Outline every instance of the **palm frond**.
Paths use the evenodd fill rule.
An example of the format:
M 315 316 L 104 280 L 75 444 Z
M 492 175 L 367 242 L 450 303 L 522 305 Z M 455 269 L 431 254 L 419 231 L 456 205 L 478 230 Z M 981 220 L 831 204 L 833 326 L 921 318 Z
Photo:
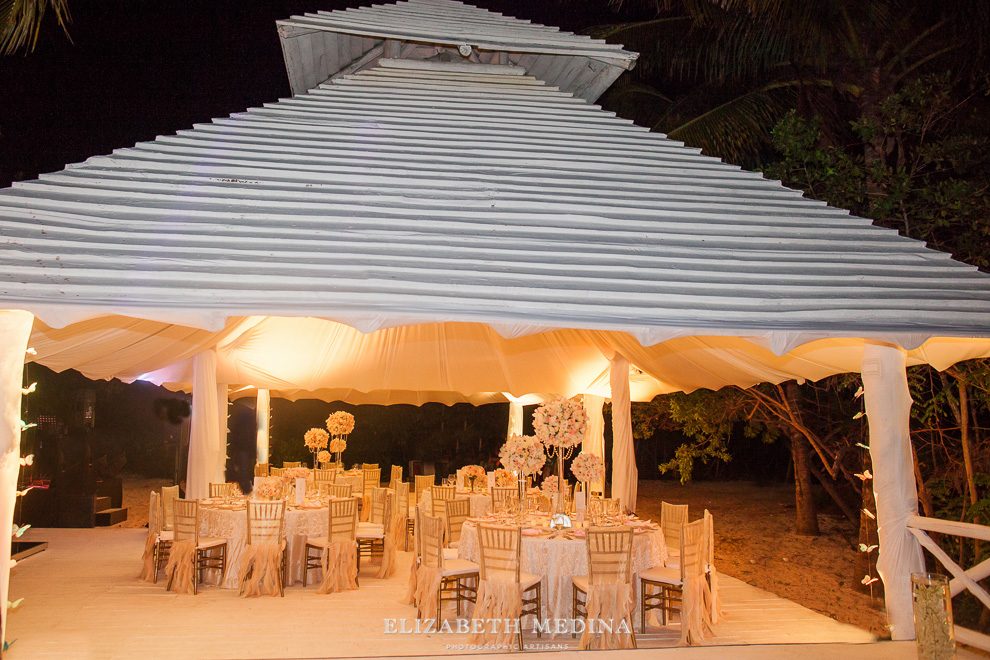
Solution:
M 0 0 L 0 55 L 10 55 L 22 49 L 29 52 L 35 48 L 45 12 L 49 9 L 54 13 L 58 23 L 69 39 L 68 24 L 71 20 L 67 0 Z

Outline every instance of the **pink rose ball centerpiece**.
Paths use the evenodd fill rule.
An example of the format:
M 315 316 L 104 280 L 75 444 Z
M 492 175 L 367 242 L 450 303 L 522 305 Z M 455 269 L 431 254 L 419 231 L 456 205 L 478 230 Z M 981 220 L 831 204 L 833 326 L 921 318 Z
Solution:
M 277 499 L 282 497 L 284 490 L 284 485 L 283 480 L 279 477 L 267 477 L 259 481 L 253 492 L 255 498 L 267 500 Z
M 327 430 L 332 437 L 328 447 L 329 451 L 335 454 L 338 471 L 342 471 L 342 460 L 341 455 L 347 446 L 346 438 L 355 429 L 355 419 L 352 413 L 344 411 L 336 411 L 329 416 L 326 421 L 326 426 Z
M 576 479 L 584 483 L 591 483 L 603 480 L 605 471 L 603 459 L 597 455 L 586 452 L 582 452 L 572 460 L 570 468 Z
M 516 479 L 512 473 L 504 468 L 497 468 L 494 473 L 494 482 L 496 487 L 504 488 L 505 487 L 511 487 L 515 485 Z
M 500 449 L 499 454 L 501 465 L 508 470 L 524 476 L 536 474 L 541 472 L 546 460 L 546 455 L 542 443 L 534 436 L 522 436 L 512 435 Z
M 316 459 L 318 463 L 322 468 L 326 468 L 331 461 L 332 457 L 330 452 L 326 450 L 322 450 L 317 453 Z
M 320 428 L 310 428 L 304 435 L 304 443 L 313 456 L 313 465 L 316 466 L 317 462 L 317 453 L 326 448 L 330 437 L 328 432 Z
M 484 468 L 479 465 L 468 465 L 463 468 L 461 472 L 465 480 L 468 484 L 471 492 L 478 490 L 480 485 L 479 481 L 480 479 L 482 484 L 486 478 L 487 474 Z
M 564 462 L 570 458 L 576 447 L 583 442 L 587 429 L 587 417 L 582 404 L 577 401 L 559 396 L 538 406 L 534 414 L 533 420 L 535 436 L 545 445 L 548 456 L 556 459 L 558 487 L 557 509 L 551 525 L 566 528 L 571 526 L 570 520 L 564 508 L 565 494 Z

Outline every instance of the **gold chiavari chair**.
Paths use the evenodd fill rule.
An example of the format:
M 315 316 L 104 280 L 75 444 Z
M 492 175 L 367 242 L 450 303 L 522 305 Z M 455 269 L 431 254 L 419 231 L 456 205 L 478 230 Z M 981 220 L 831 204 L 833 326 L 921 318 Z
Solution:
M 477 595 L 477 604 L 473 619 L 491 619 L 494 613 L 509 611 L 519 607 L 519 617 L 515 630 L 519 649 L 523 649 L 522 634 L 522 618 L 527 615 L 541 616 L 541 606 L 542 578 L 538 575 L 526 573 L 521 570 L 521 527 L 503 526 L 481 524 L 477 527 L 480 552 L 479 573 L 480 580 Z M 492 643 L 507 645 L 512 636 L 503 622 L 501 634 L 487 629 L 479 636 L 472 635 L 471 643 Z M 501 598 L 521 592 L 521 600 L 514 604 L 496 602 Z M 499 588 L 500 584 L 518 585 L 518 591 Z M 542 636 L 538 628 L 537 635 Z
M 301 467 L 302 465 L 301 461 L 296 461 L 292 462 L 284 461 L 283 464 L 283 469 L 296 468 Z
M 395 483 L 394 488 L 396 500 L 396 508 L 395 515 L 403 519 L 397 523 L 400 526 L 396 529 L 401 529 L 404 533 L 404 549 L 408 552 L 408 539 L 410 528 L 410 519 L 409 515 L 410 505 L 410 484 L 401 480 Z
M 422 595 L 423 599 L 420 603 L 420 618 L 434 618 L 438 621 L 442 619 L 442 607 L 444 602 L 455 602 L 457 615 L 461 613 L 462 604 L 466 602 L 475 602 L 475 590 L 468 585 L 467 579 L 479 577 L 478 565 L 467 560 L 456 558 L 445 558 L 443 550 L 444 523 L 439 517 L 421 515 L 419 520 L 420 528 L 417 532 L 420 554 L 420 566 L 421 576 L 428 581 L 427 575 L 432 574 L 438 577 L 437 590 Z
M 456 492 L 456 486 L 437 486 L 435 485 L 430 487 L 431 497 L 431 515 L 442 518 L 446 512 L 446 508 L 445 501 L 454 499 Z
M 682 601 L 683 590 L 690 580 L 703 580 L 705 548 L 705 521 L 701 519 L 694 522 L 682 524 L 679 535 L 680 563 L 678 567 L 656 566 L 639 573 L 641 585 L 641 630 L 645 633 L 647 612 L 656 609 L 661 610 L 661 624 L 666 625 L 669 614 L 673 611 L 675 603 L 679 608 Z M 688 617 L 682 614 L 682 639 L 693 629 L 697 632 L 701 626 L 700 621 L 687 621 Z M 702 603 L 698 603 L 692 610 L 700 616 Z
M 320 493 L 321 495 L 325 494 L 330 497 L 337 498 L 348 498 L 352 497 L 353 484 L 344 482 L 346 483 L 321 483 L 319 486 Z
M 518 489 L 514 487 L 492 487 L 491 491 L 492 507 L 492 512 L 503 512 L 508 511 L 517 506 L 518 502 Z
M 455 551 L 452 555 L 456 556 L 456 549 L 459 544 L 462 526 L 466 520 L 470 515 L 470 507 L 471 503 L 470 499 L 454 499 L 445 501 L 445 530 L 448 548 Z
M 358 587 L 357 568 L 357 545 L 356 536 L 358 525 L 358 498 L 347 498 L 329 502 L 328 511 L 328 536 L 308 539 L 306 545 L 306 572 L 304 576 L 304 587 L 307 583 L 309 570 L 316 568 L 323 570 L 323 579 L 318 593 L 330 593 L 347 588 L 352 589 Z M 317 550 L 316 555 L 311 554 L 311 550 Z
M 421 496 L 423 491 L 428 489 L 435 484 L 435 475 L 416 475 L 414 479 L 414 486 L 412 506 L 418 506 L 421 500 Z
M 282 478 L 285 468 L 270 467 L 269 472 L 269 476 L 277 477 Z
M 365 470 L 379 469 L 379 464 L 375 463 L 363 463 L 362 465 L 362 469 Z
M 179 496 L 179 485 L 164 487 L 161 490 L 161 499 L 163 514 L 163 530 L 174 530 L 173 515 L 173 508 L 172 504 Z
M 270 463 L 257 463 L 254 468 L 254 477 L 265 477 L 269 476 Z
M 664 565 L 676 569 L 679 565 L 680 549 L 680 536 L 681 526 L 688 522 L 688 505 L 677 505 L 661 501 L 661 516 L 660 525 L 668 551 L 668 559 Z
M 335 483 L 336 477 L 336 469 L 326 469 L 318 468 L 313 470 L 314 484 L 318 489 L 320 484 L 330 484 Z
M 246 559 L 242 564 L 239 582 L 241 596 L 256 596 L 266 592 L 272 595 L 284 596 L 284 587 L 287 564 L 285 518 L 285 500 L 264 501 L 250 500 L 247 504 L 247 536 Z M 269 568 L 277 562 L 278 567 L 274 575 L 269 575 Z
M 399 466 L 392 465 L 390 475 L 389 488 L 395 489 L 395 484 L 402 481 L 403 468 Z
M 633 629 L 634 593 L 632 583 L 632 563 L 633 529 L 629 527 L 593 527 L 588 529 L 586 538 L 588 575 L 572 577 L 572 619 L 576 620 L 580 616 L 591 621 L 608 621 L 612 632 L 603 632 L 600 626 L 595 634 L 587 626 L 581 640 L 580 649 L 637 648 Z M 629 633 L 618 632 L 619 622 L 625 622 Z M 627 603 L 628 609 L 622 606 Z
M 375 487 L 370 490 L 370 506 L 368 514 L 368 520 L 358 523 L 358 542 L 359 561 L 362 554 L 369 557 L 379 554 L 383 551 L 386 528 L 385 524 L 386 510 L 389 489 Z
M 210 498 L 221 498 L 234 497 L 235 493 L 235 484 L 231 483 L 215 483 L 211 482 L 209 485 Z
M 197 586 L 202 577 L 202 571 L 209 568 L 219 569 L 220 573 L 218 584 L 222 584 L 223 578 L 226 568 L 226 554 L 227 544 L 225 539 L 202 538 L 199 534 L 199 502 L 195 500 L 177 499 L 172 500 L 174 531 L 173 541 L 168 562 L 165 569 L 168 579 L 165 590 L 171 591 L 175 582 L 181 590 L 186 590 L 190 587 L 194 595 L 198 593 Z
M 151 490 L 149 498 L 149 521 L 145 552 L 142 558 L 143 566 L 141 578 L 157 584 L 158 573 L 166 564 L 173 535 L 172 531 L 163 530 L 164 518 L 160 494 Z
M 381 472 L 380 468 L 374 467 L 376 468 L 367 468 L 363 469 L 363 484 L 364 488 L 363 492 L 367 493 L 371 491 L 371 489 L 380 487 L 381 483 L 380 478 Z

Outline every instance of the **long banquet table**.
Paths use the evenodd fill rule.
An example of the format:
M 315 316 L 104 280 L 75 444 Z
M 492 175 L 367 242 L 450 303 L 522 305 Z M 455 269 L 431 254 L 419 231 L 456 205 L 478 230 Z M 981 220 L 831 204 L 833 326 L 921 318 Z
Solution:
M 543 577 L 543 618 L 571 619 L 571 576 L 588 575 L 586 540 L 582 538 L 572 539 L 548 533 L 530 535 L 524 530 L 521 552 L 521 570 Z M 639 589 L 638 573 L 651 567 L 663 564 L 668 554 L 662 531 L 641 525 L 634 535 L 632 557 L 633 584 L 637 594 Z M 480 556 L 477 527 L 475 521 L 468 521 L 462 527 L 458 552 L 458 557 L 478 563 Z M 637 607 L 636 614 L 637 626 L 639 617 Z
M 485 515 L 491 510 L 491 496 L 488 492 L 480 493 L 470 493 L 466 491 L 457 491 L 455 494 L 455 499 L 470 499 L 470 515 L 473 517 L 480 517 Z M 420 497 L 420 511 L 432 516 L 432 495 L 430 489 L 424 489 Z
M 247 520 L 246 505 L 243 501 L 235 503 L 213 503 L 209 500 L 203 500 L 200 507 L 200 537 L 221 538 L 227 539 L 227 569 L 221 586 L 225 588 L 238 588 L 238 570 L 247 540 Z M 288 563 L 285 584 L 289 585 L 302 580 L 305 563 L 305 545 L 308 537 L 326 536 L 328 527 L 328 506 L 312 503 L 302 508 L 291 506 L 286 509 L 286 544 Z M 208 571 L 207 581 L 217 582 L 216 571 Z

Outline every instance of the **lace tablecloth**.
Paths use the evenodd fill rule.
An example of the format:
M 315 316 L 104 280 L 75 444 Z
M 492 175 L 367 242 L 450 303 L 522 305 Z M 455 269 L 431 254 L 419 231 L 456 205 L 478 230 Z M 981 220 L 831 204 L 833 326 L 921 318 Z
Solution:
M 227 569 L 221 586 L 225 588 L 237 588 L 240 561 L 247 541 L 247 516 L 246 509 L 234 510 L 205 506 L 200 506 L 200 537 L 221 538 L 227 539 Z M 305 563 L 305 544 L 308 537 L 326 536 L 328 527 L 328 509 L 325 507 L 316 509 L 299 509 L 291 508 L 286 511 L 286 545 L 288 557 L 288 569 L 286 577 L 286 585 L 290 585 L 298 581 L 302 582 Z M 217 579 L 216 571 L 207 571 L 206 581 L 216 583 Z
M 349 474 L 345 473 L 343 474 L 338 474 L 335 479 L 335 483 L 348 483 L 352 485 L 352 496 L 363 492 L 364 481 L 363 480 L 363 474 Z
M 531 537 L 523 535 L 522 539 L 521 560 L 521 570 L 542 576 L 543 619 L 570 619 L 572 615 L 572 576 L 588 575 L 586 541 L 582 539 L 571 540 L 546 536 Z M 632 558 L 634 593 L 639 594 L 638 572 L 664 563 L 668 555 L 662 531 L 655 530 L 634 534 Z M 474 523 L 466 522 L 462 528 L 458 550 L 458 557 L 477 563 L 480 558 L 477 528 Z M 637 605 L 636 610 L 636 625 L 639 625 L 639 609 Z
M 488 493 L 476 493 L 472 494 L 465 492 L 459 492 L 455 494 L 455 499 L 470 499 L 471 503 L 470 508 L 470 515 L 473 517 L 481 517 L 487 515 L 491 508 L 491 495 Z M 420 498 L 420 510 L 428 515 L 432 515 L 432 495 L 430 489 L 424 489 Z

